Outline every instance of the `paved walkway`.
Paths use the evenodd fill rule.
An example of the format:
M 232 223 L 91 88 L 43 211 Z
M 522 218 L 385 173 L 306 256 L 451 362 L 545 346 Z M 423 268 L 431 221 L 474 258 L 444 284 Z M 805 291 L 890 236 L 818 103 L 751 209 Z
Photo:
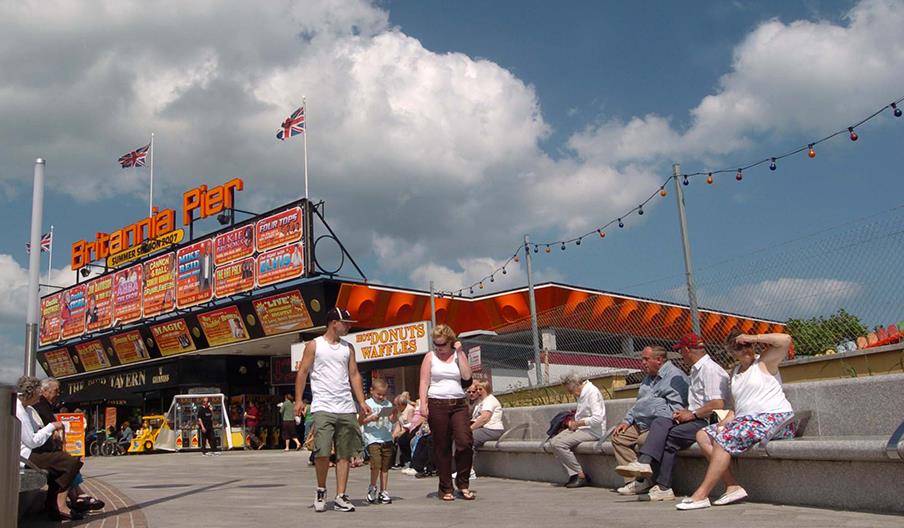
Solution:
M 479 500 L 444 503 L 436 498 L 436 479 L 416 479 L 392 470 L 389 478 L 393 505 L 368 505 L 363 499 L 369 479 L 368 466 L 351 470 L 350 494 L 358 510 L 352 513 L 329 511 L 317 514 L 312 509 L 314 473 L 305 453 L 275 451 L 229 452 L 219 457 L 203 457 L 198 453 L 165 454 L 89 459 L 84 469 L 90 488 L 107 503 L 107 507 L 74 525 L 110 528 L 149 527 L 168 528 L 198 523 L 216 528 L 265 526 L 280 527 L 304 526 L 347 527 L 351 522 L 364 528 L 411 526 L 425 527 L 482 526 L 552 527 L 575 526 L 674 528 L 687 525 L 697 528 L 749 527 L 792 528 L 904 527 L 904 517 L 777 505 L 748 503 L 694 512 L 676 512 L 673 503 L 640 502 L 599 488 L 568 490 L 545 483 L 480 478 L 471 484 Z M 327 496 L 332 497 L 335 491 L 332 473 Z M 32 520 L 26 526 L 41 526 Z

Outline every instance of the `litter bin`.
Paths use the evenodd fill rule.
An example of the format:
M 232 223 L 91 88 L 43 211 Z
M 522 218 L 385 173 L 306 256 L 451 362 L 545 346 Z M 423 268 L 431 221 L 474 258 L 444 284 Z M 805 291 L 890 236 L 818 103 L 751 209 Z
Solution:
M 15 528 L 17 524 L 19 483 L 19 450 L 21 439 L 20 423 L 15 415 L 17 394 L 15 387 L 5 384 L 0 384 L 0 528 Z

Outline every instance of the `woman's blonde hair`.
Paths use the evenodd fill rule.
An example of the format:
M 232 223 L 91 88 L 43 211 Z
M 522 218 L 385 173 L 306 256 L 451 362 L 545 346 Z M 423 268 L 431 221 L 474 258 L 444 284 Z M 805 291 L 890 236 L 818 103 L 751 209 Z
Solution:
M 475 380 L 474 385 L 483 389 L 486 394 L 488 395 L 492 394 L 492 383 L 488 380 Z
M 432 338 L 434 339 L 442 337 L 446 339 L 450 346 L 456 341 L 457 337 L 455 332 L 449 326 L 444 324 L 440 324 L 435 327 L 432 331 Z

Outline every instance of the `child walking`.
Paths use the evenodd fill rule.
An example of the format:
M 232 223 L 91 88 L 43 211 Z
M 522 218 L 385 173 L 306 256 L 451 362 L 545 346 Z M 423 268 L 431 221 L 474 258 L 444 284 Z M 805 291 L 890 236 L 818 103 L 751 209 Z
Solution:
M 387 398 L 388 386 L 384 379 L 377 378 L 372 381 L 371 388 L 371 398 L 365 401 L 372 411 L 370 415 L 361 414 L 359 420 L 363 427 L 363 437 L 370 460 L 371 477 L 367 497 L 368 503 L 376 503 L 391 504 L 392 500 L 388 492 L 388 475 L 394 460 L 393 423 L 397 421 L 397 416 L 394 405 Z M 378 476 L 380 481 L 380 492 L 377 491 L 377 482 Z

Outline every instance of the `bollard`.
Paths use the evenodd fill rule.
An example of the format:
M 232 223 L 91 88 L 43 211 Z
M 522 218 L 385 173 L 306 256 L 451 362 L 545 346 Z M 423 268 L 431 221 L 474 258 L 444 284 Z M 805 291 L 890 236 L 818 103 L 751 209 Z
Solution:
M 19 482 L 19 449 L 21 441 L 21 435 L 20 424 L 15 415 L 17 394 L 15 387 L 5 384 L 0 384 L 0 528 L 13 528 L 17 526 Z

